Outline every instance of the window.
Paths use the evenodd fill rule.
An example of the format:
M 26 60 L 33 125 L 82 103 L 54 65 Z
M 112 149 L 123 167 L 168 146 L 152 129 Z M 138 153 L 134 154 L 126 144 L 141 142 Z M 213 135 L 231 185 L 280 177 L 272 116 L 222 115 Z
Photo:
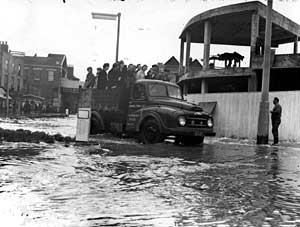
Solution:
M 8 74 L 5 74 L 4 82 L 4 86 L 7 87 L 8 85 Z
M 54 81 L 54 72 L 52 71 L 48 71 L 48 81 Z
M 167 95 L 167 89 L 165 85 L 159 84 L 153 84 L 149 85 L 149 92 L 150 96 L 157 97 L 166 97 Z
M 15 80 L 15 79 L 13 76 L 11 79 L 10 89 L 13 90 L 14 90 Z
M 5 60 L 5 62 L 4 69 L 7 70 L 8 70 L 8 60 Z
M 39 70 L 34 70 L 34 80 L 40 80 L 40 75 L 41 71 Z
M 17 91 L 20 91 L 20 79 L 17 79 Z
M 133 89 L 132 96 L 134 100 L 145 100 L 146 98 L 146 90 L 144 85 L 140 84 L 136 84 Z
M 179 87 L 173 86 L 167 86 L 168 90 L 168 93 L 169 97 L 175 98 L 178 99 L 182 99 L 182 95 L 181 90 Z
M 21 65 L 19 64 L 17 69 L 18 75 L 19 76 L 21 76 Z

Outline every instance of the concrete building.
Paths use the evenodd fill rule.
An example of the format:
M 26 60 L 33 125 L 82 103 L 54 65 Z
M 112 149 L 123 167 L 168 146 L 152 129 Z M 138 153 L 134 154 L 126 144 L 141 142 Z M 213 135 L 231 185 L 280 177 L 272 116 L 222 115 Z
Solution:
M 180 59 L 178 71 L 181 76 L 179 83 L 183 88 L 187 100 L 204 106 L 215 105 L 213 114 L 215 122 L 215 130 L 218 136 L 250 138 L 254 139 L 257 135 L 258 114 L 262 83 L 262 69 L 267 6 L 257 1 L 225 6 L 210 10 L 197 15 L 188 21 L 180 36 L 181 41 L 180 50 Z M 271 45 L 272 49 L 270 79 L 270 100 L 277 95 L 283 108 L 282 123 L 279 130 L 280 138 L 286 140 L 293 140 L 300 141 L 299 121 L 300 107 L 300 54 L 298 54 L 298 44 L 300 33 L 300 25 L 292 21 L 278 12 L 272 10 L 272 32 Z M 249 54 L 250 58 L 249 67 L 233 67 L 215 68 L 210 65 L 212 58 L 216 60 L 217 56 L 210 56 L 210 48 L 211 44 L 231 45 L 234 52 L 234 45 L 245 46 L 249 47 Z M 189 62 L 191 43 L 204 43 L 203 68 L 196 71 L 191 70 L 190 61 Z M 276 49 L 280 44 L 293 43 L 290 54 L 276 54 Z M 184 59 L 186 68 L 183 69 Z
M 260 91 L 261 87 L 262 69 L 266 14 L 266 6 L 260 2 L 254 1 L 226 6 L 210 10 L 195 16 L 187 23 L 180 36 L 181 42 L 179 71 L 181 75 L 185 75 L 181 78 L 181 83 L 186 85 L 186 92 L 197 93 L 225 92 Z M 273 10 L 272 35 L 272 64 L 270 84 L 270 91 L 291 90 L 300 90 L 299 79 L 300 55 L 297 54 L 300 31 L 300 26 L 284 16 Z M 231 67 L 218 69 L 211 67 L 210 60 L 210 46 L 213 44 L 231 45 L 234 52 L 234 45 L 249 47 L 250 62 L 249 67 Z M 189 62 L 191 43 L 204 43 L 203 69 L 195 71 L 191 70 L 190 60 Z M 279 45 L 293 42 L 295 47 L 291 50 L 291 54 L 280 55 L 276 55 L 276 49 Z M 199 84 L 196 90 L 190 88 L 190 84 Z M 185 58 L 185 74 L 182 69 Z M 289 78 L 287 81 L 284 74 L 289 74 Z

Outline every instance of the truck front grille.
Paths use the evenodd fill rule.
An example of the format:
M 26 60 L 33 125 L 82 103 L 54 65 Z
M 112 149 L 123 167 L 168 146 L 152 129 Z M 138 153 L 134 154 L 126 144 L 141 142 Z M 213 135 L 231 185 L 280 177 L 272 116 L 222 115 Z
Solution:
M 186 126 L 189 127 L 207 127 L 207 119 L 199 118 L 194 118 L 188 117 L 190 118 L 187 118 L 186 122 Z

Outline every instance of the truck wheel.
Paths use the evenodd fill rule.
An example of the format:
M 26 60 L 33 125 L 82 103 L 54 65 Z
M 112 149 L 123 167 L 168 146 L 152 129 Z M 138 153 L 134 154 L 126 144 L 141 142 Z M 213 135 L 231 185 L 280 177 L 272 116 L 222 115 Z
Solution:
M 150 120 L 146 120 L 142 125 L 140 133 L 140 138 L 143 143 L 148 144 L 158 143 L 163 141 L 164 139 L 163 135 L 161 133 L 159 125 L 156 120 L 152 119 L 148 119 Z
M 191 136 L 189 137 L 182 137 L 181 139 L 181 143 L 185 145 L 193 145 L 202 144 L 204 140 L 204 136 Z
M 98 117 L 96 115 L 92 114 L 91 118 L 90 133 L 91 135 L 95 135 L 96 134 L 101 133 L 101 123 L 99 118 L 98 120 Z

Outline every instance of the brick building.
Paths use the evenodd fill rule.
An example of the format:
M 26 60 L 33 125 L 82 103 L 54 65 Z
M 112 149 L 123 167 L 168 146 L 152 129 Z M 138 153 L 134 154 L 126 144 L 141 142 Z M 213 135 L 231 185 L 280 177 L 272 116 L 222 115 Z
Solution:
M 67 64 L 67 59 L 66 55 L 60 54 L 48 54 L 48 57 L 32 56 L 23 56 L 22 58 L 24 62 L 24 90 L 27 96 L 29 96 L 42 99 L 46 106 L 47 112 L 63 112 L 67 108 L 72 112 L 77 111 L 77 98 L 79 91 L 79 87 L 81 84 L 78 78 L 74 77 L 74 67 Z
M 32 56 L 26 56 L 22 57 L 24 62 L 24 89 L 26 94 L 34 96 L 43 98 L 48 111 L 53 112 L 59 112 L 61 109 L 61 78 L 67 78 L 68 69 L 66 56 L 59 54 L 48 54 L 48 57 Z

